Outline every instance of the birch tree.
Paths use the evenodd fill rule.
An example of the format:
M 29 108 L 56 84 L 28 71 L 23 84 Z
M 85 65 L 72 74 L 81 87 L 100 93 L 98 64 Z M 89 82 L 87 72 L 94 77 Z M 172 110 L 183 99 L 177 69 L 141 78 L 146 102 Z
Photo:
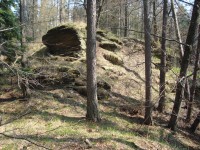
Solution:
M 168 128 L 172 129 L 170 130 L 175 130 L 176 126 L 177 120 L 179 113 L 181 102 L 182 102 L 183 90 L 185 86 L 185 83 L 187 71 L 188 68 L 191 51 L 191 47 L 194 42 L 196 30 L 198 25 L 199 12 L 200 0 L 195 0 L 193 8 L 192 17 L 191 19 L 189 28 L 186 41 L 186 44 L 184 48 L 184 55 L 181 62 L 181 68 L 179 76 L 177 83 L 176 94 L 173 109 L 171 115 L 171 117 L 169 121 Z

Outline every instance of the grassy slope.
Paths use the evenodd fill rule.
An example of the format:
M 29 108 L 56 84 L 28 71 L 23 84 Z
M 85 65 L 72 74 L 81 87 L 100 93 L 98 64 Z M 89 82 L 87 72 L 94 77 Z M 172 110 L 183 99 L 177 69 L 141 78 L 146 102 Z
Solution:
M 148 126 L 142 125 L 144 109 L 143 105 L 144 99 L 144 54 L 142 45 L 136 44 L 133 50 L 129 48 L 125 47 L 119 52 L 115 54 L 124 59 L 124 66 L 113 65 L 103 58 L 103 54 L 109 52 L 100 48 L 97 49 L 98 63 L 98 78 L 104 79 L 112 85 L 112 97 L 100 101 L 100 108 L 102 119 L 102 123 L 93 123 L 85 120 L 86 98 L 81 96 L 69 87 L 53 86 L 39 90 L 35 89 L 32 94 L 30 101 L 26 102 L 20 101 L 16 101 L 1 103 L 0 108 L 0 113 L 3 117 L 3 121 L 18 117 L 20 118 L 6 125 L 0 126 L 0 132 L 5 134 L 23 138 L 27 140 L 10 138 L 4 136 L 0 136 L 0 148 L 5 150 L 26 148 L 31 149 L 44 149 L 26 141 L 31 140 L 39 145 L 54 149 L 85 149 L 89 146 L 84 142 L 87 138 L 92 144 L 92 149 L 168 149 L 187 149 L 192 148 L 196 149 L 200 148 L 198 141 L 199 133 L 194 136 L 190 135 L 184 130 L 180 130 L 175 134 L 162 127 L 169 118 L 169 114 L 174 96 L 170 91 L 167 98 L 167 105 L 168 111 L 162 115 L 154 112 L 155 126 Z M 54 59 L 45 56 L 41 60 L 41 55 L 31 59 L 32 67 L 47 66 L 52 67 L 69 66 L 76 68 L 85 76 L 85 71 L 84 54 L 81 61 L 77 60 L 71 63 L 64 61 L 64 58 L 58 57 Z M 158 99 L 159 71 L 153 65 L 153 99 L 156 106 Z M 12 95 L 12 89 L 10 95 L 8 93 L 2 93 L 1 98 Z M 175 79 L 170 76 L 169 85 L 173 84 Z M 4 89 L 11 89 L 9 86 Z M 182 109 L 181 113 L 185 113 Z

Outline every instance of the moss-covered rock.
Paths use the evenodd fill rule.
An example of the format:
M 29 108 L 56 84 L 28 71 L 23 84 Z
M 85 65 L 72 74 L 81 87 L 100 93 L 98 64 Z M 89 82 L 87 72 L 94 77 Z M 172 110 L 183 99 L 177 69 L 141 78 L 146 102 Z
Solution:
M 107 82 L 103 80 L 97 82 L 97 86 L 98 88 L 102 88 L 106 90 L 111 91 L 111 85 Z
M 97 96 L 99 100 L 106 99 L 110 97 L 111 96 L 109 92 L 109 91 L 106 90 L 102 88 L 98 88 L 97 91 Z M 87 90 L 86 86 L 75 86 L 77 87 L 72 88 L 81 95 L 86 97 L 87 95 Z
M 107 99 L 112 96 L 109 94 L 111 93 L 108 93 L 110 92 L 102 88 L 98 88 L 97 93 L 98 100 Z
M 102 48 L 113 52 L 120 50 L 121 48 L 121 46 L 114 42 L 108 41 L 103 41 L 98 45 Z
M 44 44 L 47 46 L 50 53 L 56 55 L 60 55 L 67 56 L 65 55 L 74 56 L 72 57 L 77 56 L 74 54 L 83 49 L 86 49 L 86 46 L 84 38 L 85 38 L 85 29 L 79 28 L 76 25 L 72 24 L 67 24 L 65 25 L 59 26 L 52 29 L 47 32 L 47 34 L 42 37 L 43 44 Z
M 111 62 L 112 64 L 117 65 L 123 65 L 123 60 L 121 58 L 114 54 L 103 54 L 103 57 L 107 60 Z
M 117 44 L 122 45 L 123 43 L 120 39 L 110 32 L 103 30 L 98 29 L 97 32 L 97 41 L 101 42 L 104 41 L 108 41 L 113 42 Z
M 76 78 L 75 81 L 75 86 L 86 86 L 86 80 L 80 78 Z
M 65 66 L 60 66 L 58 69 L 59 72 L 66 72 L 70 70 L 72 68 Z

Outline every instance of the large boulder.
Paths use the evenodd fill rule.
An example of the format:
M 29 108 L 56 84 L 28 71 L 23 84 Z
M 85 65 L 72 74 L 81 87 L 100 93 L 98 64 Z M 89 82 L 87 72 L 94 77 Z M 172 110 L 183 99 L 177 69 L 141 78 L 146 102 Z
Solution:
M 85 45 L 84 36 L 85 28 L 84 30 L 76 27 L 76 26 L 72 24 L 67 24 L 69 25 L 64 25 L 56 27 L 48 31 L 47 34 L 42 37 L 42 42 L 47 46 L 50 53 L 55 55 L 70 56 L 76 56 L 77 52 L 81 51 L 81 50 L 86 48 Z

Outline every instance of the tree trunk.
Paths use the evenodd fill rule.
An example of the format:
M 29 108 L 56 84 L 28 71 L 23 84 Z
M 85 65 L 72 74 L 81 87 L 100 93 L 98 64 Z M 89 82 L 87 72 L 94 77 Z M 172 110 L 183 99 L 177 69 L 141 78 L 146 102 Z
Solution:
M 160 93 L 159 91 L 160 96 L 159 99 L 160 97 L 158 108 L 157 108 L 159 112 L 163 112 L 165 105 L 165 85 L 166 69 L 166 37 L 167 25 L 167 21 L 168 9 L 167 11 L 168 4 L 168 0 L 164 0 L 163 9 L 163 18 L 162 35 L 161 52 L 161 56 L 160 73 Z
M 34 26 L 35 20 L 35 0 L 33 0 L 32 7 L 32 34 L 33 42 L 35 39 L 35 30 Z
M 144 27 L 144 20 L 143 22 L 144 18 L 144 11 L 145 10 L 141 9 L 141 22 L 140 31 L 143 31 Z M 144 37 L 143 33 L 140 33 L 140 39 L 143 39 Z M 145 30 L 144 31 L 145 33 Z
M 20 17 L 21 31 L 21 48 L 23 49 L 25 45 L 24 45 L 26 41 L 25 37 L 24 24 L 25 23 L 24 20 L 25 17 L 24 12 L 24 4 L 25 6 L 24 0 L 20 0 Z
M 195 93 L 196 83 L 198 68 L 200 57 L 200 36 L 198 36 L 198 44 L 196 52 L 196 56 L 194 69 L 193 74 L 193 79 L 191 89 L 190 95 L 191 94 L 187 109 L 188 109 L 187 111 L 187 115 L 186 120 L 189 121 L 190 121 L 191 117 L 192 110 L 193 106 L 192 108 L 193 104 L 192 106 L 195 97 Z M 199 25 L 198 33 L 199 33 L 198 35 L 200 35 L 200 31 L 200 27 Z
M 87 119 L 95 122 L 100 121 L 100 117 L 99 113 L 97 95 L 97 90 L 96 71 L 96 0 L 88 0 L 87 3 L 87 49 L 86 53 L 87 59 L 87 112 L 86 117 Z
M 151 37 L 150 33 L 149 16 L 149 0 L 143 0 L 144 10 L 144 22 L 145 40 L 145 81 L 146 79 L 145 84 L 146 99 L 145 102 L 145 119 L 144 123 L 148 125 L 151 125 L 152 123 L 152 106 L 151 102 L 152 96 L 151 85 L 152 87 L 151 78 Z
M 190 128 L 190 131 L 194 133 L 199 124 L 200 120 L 200 111 L 193 123 Z
M 172 16 L 174 20 L 175 31 L 176 33 L 177 41 L 180 43 L 182 43 L 181 37 L 180 33 L 178 20 L 177 17 L 175 10 L 174 4 L 174 0 L 171 0 L 171 4 Z M 179 44 L 180 56 L 180 58 L 182 58 L 184 54 L 184 52 L 182 44 Z
M 103 6 L 105 0 L 97 0 L 97 5 L 98 7 L 97 12 L 97 16 L 96 27 L 98 28 L 99 27 L 99 23 L 102 10 Z
M 119 3 L 120 3 L 119 11 L 119 15 L 118 26 L 119 30 L 118 28 L 118 36 L 121 37 L 121 2 L 122 4 L 121 0 Z
M 62 0 L 60 0 L 59 3 L 60 7 L 59 5 L 59 19 L 61 24 L 63 21 L 63 13 L 62 15 L 63 11 L 63 7 L 62 4 L 63 4 Z
M 177 40 L 179 43 L 182 43 L 181 35 L 180 34 L 179 25 L 177 17 L 175 10 L 174 4 L 174 0 L 171 0 L 172 18 L 173 16 L 175 29 Z M 186 108 L 187 106 L 187 100 L 190 100 L 191 95 L 190 90 L 190 86 L 188 81 L 186 78 L 185 84 L 185 88 L 183 93 L 186 100 Z M 181 44 L 179 44 L 180 56 L 180 58 L 181 60 L 184 54 L 183 45 Z
M 125 17 L 124 31 L 124 37 L 127 37 L 128 33 L 128 0 L 125 0 L 125 13 L 124 11 L 125 15 L 124 17 Z
M 67 13 L 68 11 L 68 21 L 70 22 L 71 21 L 70 12 L 70 2 L 72 1 L 68 0 L 67 9 L 68 9 Z
M 153 30 L 155 35 L 157 35 L 157 23 L 156 10 L 156 0 L 154 0 L 153 3 Z M 158 37 L 156 36 L 154 36 L 154 40 L 157 42 L 158 41 Z
M 177 41 L 180 43 L 182 43 L 181 35 L 180 34 L 179 25 L 177 17 L 175 10 L 174 4 L 174 0 L 171 0 L 172 18 L 173 16 L 174 22 L 175 30 L 177 38 Z M 190 90 L 190 86 L 188 81 L 186 78 L 185 84 L 185 88 L 183 93 L 186 100 L 186 108 L 187 106 L 187 100 L 190 100 L 191 95 Z M 182 44 L 179 44 L 180 56 L 180 58 L 181 60 L 184 54 L 184 52 Z
M 194 42 L 194 41 L 196 30 L 198 23 L 199 12 L 200 0 L 195 0 L 193 8 L 192 16 L 189 28 L 187 37 L 186 42 L 184 53 L 181 64 L 181 68 L 179 76 L 177 83 L 176 93 L 175 100 L 171 116 L 168 126 L 171 130 L 175 130 L 176 126 L 176 124 L 179 112 L 182 99 L 183 86 L 184 88 L 185 86 L 185 79 L 189 62 L 190 55 L 191 51 L 191 46 Z
M 108 7 L 109 9 L 108 4 L 108 0 L 106 0 L 106 28 L 109 28 L 109 18 L 110 16 L 108 12 Z

